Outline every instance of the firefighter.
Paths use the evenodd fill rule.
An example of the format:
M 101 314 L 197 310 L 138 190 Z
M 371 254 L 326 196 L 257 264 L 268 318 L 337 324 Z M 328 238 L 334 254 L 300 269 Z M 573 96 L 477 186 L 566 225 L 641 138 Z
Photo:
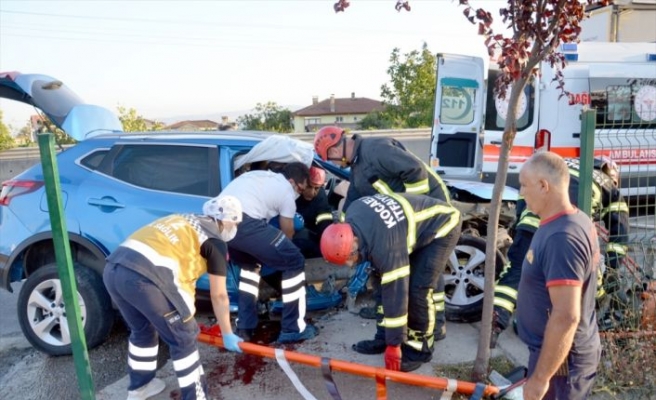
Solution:
M 628 207 L 618 188 L 618 167 L 610 158 L 603 156 L 594 159 L 592 198 L 592 218 L 597 222 L 602 222 L 609 231 L 609 241 L 606 247 L 606 256 L 607 268 L 599 285 L 598 298 L 605 297 L 612 300 L 610 307 L 614 310 L 607 315 L 602 315 L 601 321 L 610 326 L 619 316 L 619 311 L 625 302 L 624 296 L 618 289 L 616 272 L 622 259 L 626 254 L 626 246 L 622 244 L 628 242 Z M 495 348 L 499 334 L 509 326 L 516 305 L 517 289 L 521 275 L 521 267 L 534 235 L 540 224 L 539 217 L 526 208 L 525 201 L 521 197 L 517 205 L 517 220 L 514 230 L 513 242 L 508 252 L 509 265 L 500 278 L 495 287 L 493 328 L 490 347 Z M 566 159 L 570 174 L 569 195 L 571 204 L 578 205 L 579 169 L 579 161 L 575 159 Z
M 226 285 L 227 261 L 227 242 L 233 238 L 242 219 L 241 203 L 231 195 L 208 200 L 203 207 L 203 215 L 177 214 L 161 218 L 135 232 L 108 256 L 103 279 L 110 295 L 130 329 L 128 356 L 128 371 L 130 380 L 128 388 L 128 400 L 146 399 L 164 390 L 165 384 L 162 380 L 155 378 L 158 349 L 158 335 L 168 344 L 181 391 L 181 398 L 185 400 L 207 398 L 206 380 L 200 360 L 197 346 L 198 326 L 194 318 L 195 310 L 195 285 L 198 278 L 207 271 L 209 275 L 211 303 L 223 337 L 225 349 L 241 353 L 238 343 L 243 340 L 233 333 L 230 322 L 229 301 Z
M 429 196 L 450 204 L 450 197 L 447 187 L 437 173 L 420 160 L 395 139 L 389 138 L 364 138 L 357 134 L 347 138 L 344 130 L 336 126 L 325 126 L 317 132 L 314 139 L 314 147 L 317 154 L 325 161 L 329 161 L 343 168 L 350 167 L 350 183 L 344 205 L 342 210 L 347 210 L 351 203 L 361 197 L 381 193 L 385 194 L 398 193 L 420 194 Z M 446 335 L 444 279 L 441 274 L 433 293 L 436 311 L 435 338 L 441 341 Z M 373 275 L 374 281 L 379 279 Z
M 356 352 L 368 354 L 385 354 L 385 367 L 392 370 L 413 371 L 432 359 L 434 344 L 435 311 L 432 294 L 438 278 L 443 271 L 448 257 L 454 249 L 459 238 L 461 226 L 460 212 L 448 203 L 423 195 L 389 193 L 362 197 L 351 203 L 345 215 L 345 222 L 331 225 L 323 233 L 320 245 L 322 254 L 328 262 L 352 267 L 357 263 L 369 261 L 373 270 L 381 276 L 381 290 L 376 296 L 376 305 L 380 312 L 377 321 L 377 329 L 373 340 L 364 340 L 352 345 Z
M 296 232 L 293 238 L 293 242 L 299 247 L 306 258 L 310 258 L 321 257 L 319 246 L 320 237 L 326 227 L 332 223 L 332 208 L 329 203 L 327 195 L 324 189 L 326 178 L 326 173 L 324 169 L 313 165 L 309 170 L 309 178 L 307 187 L 296 200 L 297 213 L 303 218 L 304 226 Z

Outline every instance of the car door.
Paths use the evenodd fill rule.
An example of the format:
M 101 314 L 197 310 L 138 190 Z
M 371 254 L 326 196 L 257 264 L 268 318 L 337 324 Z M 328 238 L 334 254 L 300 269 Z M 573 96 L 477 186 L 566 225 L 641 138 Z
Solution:
M 484 97 L 485 92 L 484 71 L 484 63 L 482 58 L 469 56 L 446 54 L 437 54 L 437 72 L 434 117 L 434 121 L 431 134 L 430 165 L 440 174 L 447 178 L 474 180 L 480 180 L 482 171 L 483 151 Z
M 217 145 L 205 145 L 153 143 L 117 143 L 109 152 L 91 176 L 80 184 L 76 198 L 76 210 L 82 234 L 100 244 L 110 253 L 129 235 L 142 226 L 158 218 L 173 213 L 201 213 L 203 203 L 210 197 L 219 195 L 219 153 Z

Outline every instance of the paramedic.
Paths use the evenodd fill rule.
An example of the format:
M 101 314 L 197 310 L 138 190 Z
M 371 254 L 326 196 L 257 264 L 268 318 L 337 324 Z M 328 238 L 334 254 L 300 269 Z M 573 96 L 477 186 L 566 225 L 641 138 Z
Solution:
M 227 185 L 220 195 L 232 195 L 241 201 L 243 209 L 243 220 L 235 237 L 229 244 L 230 257 L 241 269 L 240 274 L 237 331 L 238 335 L 249 342 L 258 323 L 257 306 L 261 276 L 259 270 L 262 266 L 280 272 L 282 277 L 281 287 L 283 304 L 281 332 L 277 343 L 291 343 L 313 338 L 318 334 L 317 328 L 305 322 L 305 258 L 291 240 L 294 234 L 294 224 L 293 220 L 296 210 L 295 200 L 306 188 L 309 175 L 308 167 L 299 161 L 284 165 L 280 173 L 259 170 L 247 172 L 237 177 Z M 280 230 L 269 224 L 270 219 L 278 217 Z
M 169 346 L 174 368 L 181 391 L 181 398 L 185 400 L 207 397 L 206 379 L 200 360 L 197 346 L 198 326 L 194 318 L 195 310 L 195 285 L 198 278 L 207 271 L 209 275 L 211 303 L 223 337 L 225 348 L 231 351 L 241 352 L 238 343 L 243 341 L 232 332 L 230 323 L 229 300 L 226 287 L 227 259 L 226 243 L 232 239 L 242 218 L 242 209 L 239 201 L 230 195 L 208 200 L 203 207 L 203 215 L 172 215 L 161 218 L 136 231 L 108 256 L 104 274 L 104 282 L 110 295 L 130 329 L 128 356 L 128 371 L 130 380 L 128 388 L 128 400 L 146 399 L 164 390 L 165 384 L 162 380 L 155 378 L 158 350 L 158 335 Z

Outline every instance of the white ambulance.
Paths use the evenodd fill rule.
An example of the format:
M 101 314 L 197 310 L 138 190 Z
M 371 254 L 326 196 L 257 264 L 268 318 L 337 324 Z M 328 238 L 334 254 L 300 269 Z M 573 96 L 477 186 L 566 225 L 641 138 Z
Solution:
M 555 72 L 548 64 L 542 63 L 540 76 L 532 80 L 526 87 L 518 105 L 517 133 L 510 155 L 507 185 L 518 188 L 518 173 L 524 161 L 538 149 L 545 148 L 567 157 L 580 156 L 581 130 L 581 112 L 584 107 L 596 108 L 595 155 L 608 155 L 619 164 L 621 175 L 621 186 L 625 195 L 656 194 L 656 43 L 585 43 L 563 45 L 561 49 L 568 63 L 563 70 L 565 89 L 570 95 L 564 96 L 555 78 Z M 494 94 L 494 82 L 500 71 L 491 69 L 487 72 L 482 58 L 461 55 L 437 54 L 436 98 L 431 138 L 430 165 L 447 178 L 475 180 L 494 183 L 508 104 Z M 511 95 L 508 89 L 506 99 Z

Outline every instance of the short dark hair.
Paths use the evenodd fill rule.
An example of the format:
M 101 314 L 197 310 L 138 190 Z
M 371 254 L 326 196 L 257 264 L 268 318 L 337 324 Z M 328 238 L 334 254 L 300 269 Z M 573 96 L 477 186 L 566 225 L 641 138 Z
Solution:
M 300 184 L 303 183 L 307 183 L 309 180 L 309 168 L 304 164 L 300 162 L 293 162 L 288 164 L 283 167 L 281 172 L 286 179 L 291 179 Z

